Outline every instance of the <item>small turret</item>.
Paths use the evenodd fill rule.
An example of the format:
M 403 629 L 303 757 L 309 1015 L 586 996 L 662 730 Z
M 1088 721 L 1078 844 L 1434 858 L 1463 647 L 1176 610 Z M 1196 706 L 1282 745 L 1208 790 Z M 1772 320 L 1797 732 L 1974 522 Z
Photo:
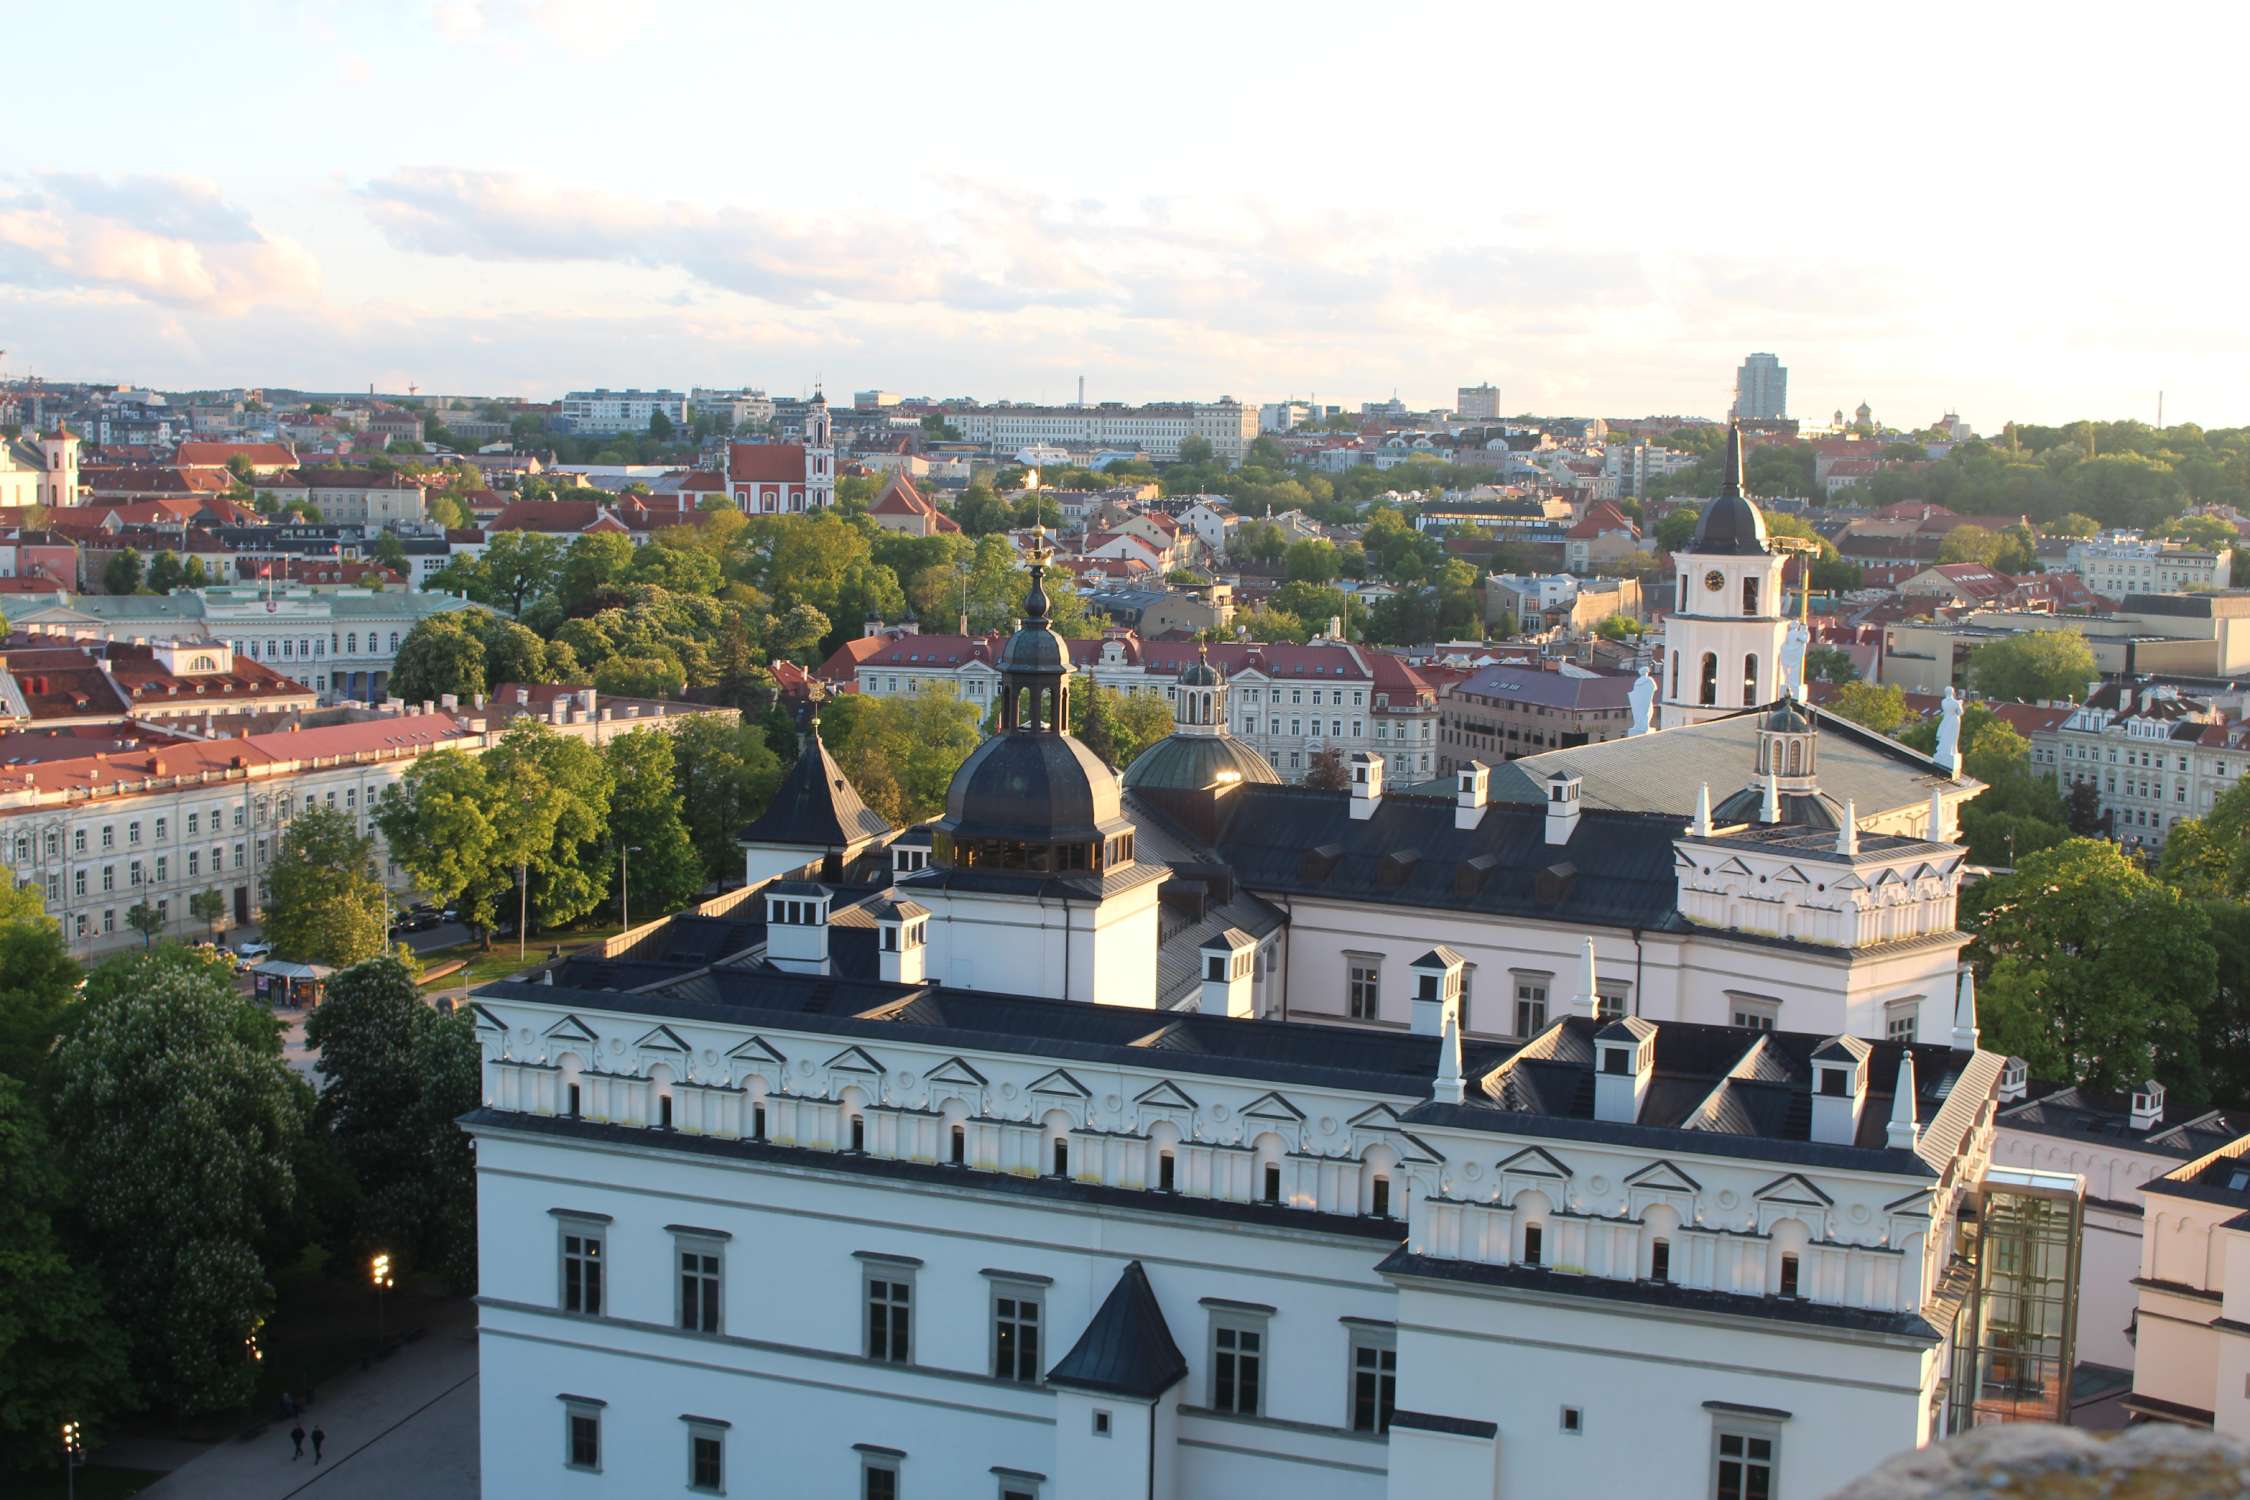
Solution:
M 1892 1149 L 1912 1150 L 1918 1146 L 1920 1130 L 1916 1109 L 1916 1081 L 1912 1053 L 1907 1051 L 1901 1058 L 1890 1119 L 1886 1127 L 1886 1144 Z

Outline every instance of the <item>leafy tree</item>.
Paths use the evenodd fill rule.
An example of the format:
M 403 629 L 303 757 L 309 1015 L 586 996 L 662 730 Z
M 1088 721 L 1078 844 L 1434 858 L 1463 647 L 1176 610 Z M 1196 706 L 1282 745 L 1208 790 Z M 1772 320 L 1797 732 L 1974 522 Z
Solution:
M 2000 545 L 1992 564 L 1998 571 L 2014 575 L 2030 574 L 2038 569 L 2037 549 L 2038 535 L 2031 527 L 2019 523 L 2006 528 L 1999 534 Z
M 2097 1089 L 2118 1090 L 2149 1075 L 2161 1059 L 2196 1067 L 2195 1014 L 2215 989 L 2216 959 L 2205 914 L 2176 891 L 2146 875 L 2110 843 L 2073 839 L 2023 857 L 2013 874 L 1981 882 L 1963 897 L 1976 941 L 1971 953 L 1985 977 L 1980 993 L 1980 1018 L 1986 1026 L 1987 1045 L 2026 1058 L 2037 1072 L 2077 1079 Z
M 2099 675 L 2092 652 L 2083 635 L 2075 630 L 2030 630 L 1979 645 L 1971 652 L 1968 665 L 1972 683 L 1986 696 L 2005 701 L 2081 700 L 2085 695 L 2088 682 Z
M 373 559 L 385 568 L 411 579 L 411 564 L 402 542 L 396 535 L 386 531 L 379 536 L 373 548 Z
M 1014 525 L 1014 511 L 988 486 L 971 484 L 952 506 L 953 517 L 967 535 L 977 537 L 1003 532 Z
M 76 1257 L 97 1270 L 108 1290 L 108 1320 L 128 1340 L 131 1371 L 144 1402 L 187 1414 L 242 1406 L 257 1382 L 249 1341 L 274 1306 L 263 1257 L 287 1227 L 296 1192 L 292 1165 L 310 1093 L 282 1059 L 278 1026 L 238 994 L 224 968 L 170 948 L 109 961 L 89 981 L 85 1013 L 54 1054 L 52 1127 L 58 1156 L 90 1190 L 73 1194 L 68 1228 Z
M 1407 645 L 1434 639 L 1439 631 L 1437 597 L 1434 590 L 1416 587 L 1404 589 L 1377 602 L 1368 612 L 1365 627 L 1366 638 L 1382 644 Z M 1302 631 L 1302 623 L 1295 623 L 1295 629 Z M 1297 617 L 1287 616 L 1294 623 Z
M 1350 787 L 1350 773 L 1340 749 L 1330 747 L 1314 753 L 1309 759 L 1304 785 L 1311 788 L 1333 791 L 1344 791 Z
M 1826 706 L 1831 711 L 1884 735 L 1895 735 L 1908 722 L 1909 710 L 1902 690 L 1896 684 L 1880 684 L 1857 680 L 1845 683 Z
M 2100 524 L 2091 517 L 2077 512 L 2068 512 L 2047 522 L 2041 529 L 2047 536 L 2076 539 L 2089 539 L 2098 535 L 2101 529 Z
M 1606 617 L 1595 625 L 1595 632 L 1602 640 L 1621 641 L 1638 638 L 1647 628 L 1639 621 L 1621 614 Z
M 153 904 L 141 901 L 128 909 L 126 915 L 127 926 L 144 936 L 144 948 L 153 946 L 155 938 L 161 934 L 166 923 L 164 918 Z
M 357 831 L 355 819 L 335 810 L 316 808 L 292 817 L 268 874 L 269 896 L 265 904 L 264 934 L 277 953 L 290 960 L 344 967 L 385 951 L 389 906 L 386 891 L 373 872 L 374 842 Z
M 933 817 L 941 808 L 953 775 L 979 741 L 977 711 L 943 688 L 897 699 L 850 694 L 830 700 L 823 710 L 822 731 L 824 742 L 864 800 L 896 825 Z
M 2198 1053 L 2203 1065 L 2205 1098 L 2226 1104 L 2250 1097 L 2250 903 L 2219 900 L 2200 903 L 2210 925 L 2210 938 L 2217 958 L 2216 983 L 2212 1000 L 2198 1011 Z
M 389 693 L 408 702 L 437 701 L 450 693 L 464 702 L 487 691 L 486 646 L 471 615 L 479 612 L 462 609 L 432 615 L 417 623 L 400 643 L 389 682 Z
M 557 653 L 551 651 L 548 642 L 522 624 L 482 611 L 459 611 L 472 617 L 469 622 L 478 635 L 483 649 L 482 673 L 486 692 L 496 692 L 502 683 L 539 684 L 566 680 L 555 673 Z
M 492 792 L 480 758 L 448 749 L 421 756 L 386 793 L 375 815 L 395 862 L 410 874 L 417 888 L 432 899 L 461 908 L 467 921 L 487 939 L 498 918 L 498 903 L 507 878 L 500 867 Z
M 1849 654 L 1840 648 L 1823 645 L 1812 645 L 1806 652 L 1804 659 L 1804 672 L 1807 680 L 1843 684 L 1858 680 L 1860 675 Z
M 537 720 L 518 719 L 482 757 L 489 789 L 488 816 L 496 832 L 494 851 L 501 871 L 526 870 L 529 917 L 535 925 L 550 927 L 568 923 L 594 910 L 609 892 L 602 850 L 612 794 L 611 772 L 599 752 L 582 740 L 561 734 Z
M 1670 510 L 1658 521 L 1654 535 L 1660 549 L 1667 552 L 1678 552 L 1689 545 L 1700 518 L 1699 510 L 1694 505 L 1680 505 Z
M 185 571 L 180 558 L 171 549 L 161 550 L 148 566 L 144 585 L 149 592 L 161 595 L 167 594 L 184 583 Z
M 610 858 L 627 845 L 636 851 L 623 861 L 630 889 L 630 909 L 651 917 L 683 908 L 707 883 L 703 862 L 686 822 L 681 794 L 676 784 L 675 755 L 669 732 L 639 730 L 613 738 L 603 750 L 614 783 L 610 811 Z
M 394 957 L 378 957 L 344 970 L 330 981 L 325 1002 L 306 1023 L 307 1043 L 318 1050 L 323 1084 L 313 1116 L 357 1184 L 343 1242 L 330 1247 L 357 1262 L 377 1250 L 397 1256 L 401 1265 L 425 1265 L 441 1271 L 458 1287 L 474 1285 L 475 1197 L 473 1158 L 455 1119 L 481 1102 L 481 1057 L 467 1009 L 442 1018 L 425 1002 L 407 968 Z
M 629 698 L 669 699 L 678 697 L 684 685 L 684 672 L 677 660 L 668 658 L 614 656 L 599 664 L 594 671 L 594 685 L 601 694 Z
M 2000 537 L 1987 529 L 1971 524 L 1956 527 L 1946 533 L 1940 544 L 1938 558 L 1939 564 L 1975 563 L 1990 567 L 1997 561 L 2002 545 Z
M 675 425 L 666 413 L 661 410 L 652 410 L 647 428 L 648 435 L 651 439 L 662 442 L 668 441 L 674 436 Z
M 2072 784 L 2064 798 L 2067 828 L 2076 837 L 2096 837 L 2104 832 L 2105 818 L 2100 805 L 2099 792 L 2089 780 Z
M 674 787 L 680 798 L 691 841 L 698 852 L 705 880 L 739 878 L 743 869 L 741 852 L 735 842 L 737 832 L 766 808 L 784 773 L 784 765 L 761 727 L 750 723 L 729 723 L 721 715 L 699 715 L 678 726 L 669 736 L 674 759 Z M 792 729 L 790 754 L 796 754 Z
M 541 533 L 505 532 L 493 537 L 479 562 L 485 593 L 470 592 L 470 598 L 507 609 L 510 614 L 520 617 L 529 605 L 549 595 L 560 584 L 564 548 L 556 538 Z
M 1330 542 L 1318 539 L 1309 539 L 1290 544 L 1286 556 L 1286 571 L 1289 581 L 1323 585 L 1334 581 L 1339 574 L 1339 560 L 1337 550 Z
M 46 916 L 36 887 L 0 882 L 8 887 L 0 892 L 0 1074 L 28 1081 L 34 1078 L 50 1051 L 73 1002 L 81 972 L 56 921 Z
M 70 1253 L 56 1225 L 73 1188 L 72 1175 L 51 1146 L 41 1113 L 20 1082 L 0 1075 L 0 1472 L 20 1473 L 55 1462 L 59 1427 L 68 1419 L 97 1430 L 108 1415 L 129 1405 L 132 1397 L 122 1330 L 105 1304 L 96 1270 Z
M 207 929 L 215 933 L 223 926 L 226 917 L 227 903 L 224 894 L 215 888 L 208 888 L 191 894 L 188 900 L 188 909 L 192 919 L 204 924 Z
M 2233 526 L 2214 515 L 2199 514 L 2179 517 L 2164 529 L 2164 536 L 2184 541 L 2195 547 L 2211 550 L 2241 548 L 2243 539 Z
M 821 642 L 830 632 L 830 618 L 810 604 L 797 604 L 767 631 L 768 646 L 779 655 L 804 665 L 812 664 Z
M 1178 459 L 1180 465 L 1190 467 L 1209 465 L 1215 460 L 1215 448 L 1209 440 L 1198 436 L 1191 436 L 1181 441 Z
M 2168 833 L 2159 867 L 2161 877 L 2193 898 L 2250 899 L 2250 781 L 2240 781 L 2220 795 L 2207 815 L 2183 820 Z
M 1111 766 L 1122 769 L 1150 745 L 1170 735 L 1175 727 L 1172 709 L 1162 697 L 1147 693 L 1124 693 L 1091 683 L 1071 696 L 1072 733 Z
M 566 613 L 581 614 L 590 611 L 604 592 L 627 577 L 634 566 L 635 548 L 630 537 L 614 532 L 581 534 L 571 542 L 563 560 L 559 599 Z
M 103 592 L 113 595 L 130 595 L 142 592 L 144 572 L 142 558 L 136 550 L 127 548 L 113 555 L 103 570 Z

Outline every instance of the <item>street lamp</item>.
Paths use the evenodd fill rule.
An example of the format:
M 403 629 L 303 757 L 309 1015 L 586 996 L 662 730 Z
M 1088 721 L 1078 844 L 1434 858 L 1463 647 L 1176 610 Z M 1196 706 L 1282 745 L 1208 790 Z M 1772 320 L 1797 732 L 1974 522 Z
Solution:
M 75 1496 L 75 1471 L 85 1463 L 81 1424 L 73 1419 L 62 1424 L 61 1433 L 65 1457 L 67 1491 L 72 1500 Z
M 620 863 L 621 867 L 620 888 L 621 932 L 630 929 L 629 908 L 629 853 L 643 851 L 641 846 L 620 846 Z
M 378 1349 L 383 1344 L 386 1334 L 384 1315 L 384 1294 L 394 1286 L 391 1257 L 386 1253 L 376 1253 L 371 1260 L 371 1278 L 378 1302 Z

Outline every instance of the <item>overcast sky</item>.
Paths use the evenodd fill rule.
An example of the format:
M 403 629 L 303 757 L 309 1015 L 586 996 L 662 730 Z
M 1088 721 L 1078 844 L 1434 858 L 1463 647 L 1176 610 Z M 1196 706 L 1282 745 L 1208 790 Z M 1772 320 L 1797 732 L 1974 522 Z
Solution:
M 2229 425 L 2250 422 L 2241 80 L 2246 7 L 1842 6 L 1031 4 L 672 5 L 486 0 L 391 5 L 125 2 L 92 12 L 52 4 L 11 17 L 7 164 L 0 179 L 0 372 L 181 386 L 258 384 L 551 396 L 582 385 L 728 385 L 1055 400 L 1193 398 L 1451 401 L 1456 385 L 1494 380 L 1509 411 L 1723 414 L 1742 355 L 1772 349 L 1789 368 L 1791 413 L 1812 418 L 1868 400 L 1881 418 L 1916 427 L 1952 406 L 1973 424 L 2133 416 Z

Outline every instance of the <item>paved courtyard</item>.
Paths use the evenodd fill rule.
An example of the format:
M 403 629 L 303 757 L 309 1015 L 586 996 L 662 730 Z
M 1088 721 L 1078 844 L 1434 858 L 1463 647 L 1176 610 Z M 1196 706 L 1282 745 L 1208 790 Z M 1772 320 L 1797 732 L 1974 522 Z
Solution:
M 260 1436 L 213 1446 L 141 1493 L 144 1500 L 277 1500 L 300 1495 L 309 1500 L 477 1500 L 479 1493 L 477 1347 L 473 1307 L 464 1302 L 448 1309 L 448 1318 L 372 1370 L 343 1377 L 321 1390 L 304 1423 L 309 1433 L 316 1418 L 327 1434 L 324 1459 L 315 1467 L 310 1453 L 293 1461 L 287 1423 L 270 1422 Z

